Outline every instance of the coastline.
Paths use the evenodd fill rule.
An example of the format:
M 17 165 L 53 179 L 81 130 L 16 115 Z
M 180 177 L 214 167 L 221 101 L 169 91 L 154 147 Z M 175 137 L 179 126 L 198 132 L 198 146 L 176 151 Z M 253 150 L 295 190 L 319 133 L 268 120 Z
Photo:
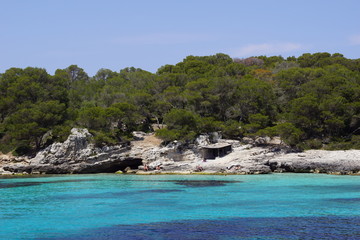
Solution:
M 178 144 L 173 144 L 162 146 L 161 141 L 152 134 L 144 134 L 129 145 L 119 145 L 108 147 L 98 148 L 88 141 L 89 133 L 86 129 L 72 129 L 72 135 L 63 143 L 55 143 L 40 152 L 33 158 L 21 157 L 16 157 L 9 155 L 0 155 L 0 175 L 57 174 L 117 173 L 146 175 L 162 174 L 167 175 L 236 175 L 282 173 L 321 173 L 341 175 L 360 175 L 360 150 L 329 151 L 325 150 L 310 150 L 302 152 L 293 152 L 277 142 L 270 142 L 259 146 L 255 144 L 246 144 L 239 141 L 218 139 L 219 142 L 230 144 L 232 148 L 231 152 L 223 156 L 212 159 L 204 159 L 201 151 L 205 141 L 186 148 Z
M 250 148 L 247 152 L 243 150 L 242 154 L 240 149 L 235 149 L 232 153 L 227 156 L 213 160 L 190 162 L 187 163 L 193 167 L 200 166 L 203 171 L 185 170 L 178 166 L 178 168 L 174 167 L 172 171 L 168 171 L 165 167 L 161 170 L 156 170 L 144 171 L 143 169 L 137 170 L 130 170 L 124 174 L 154 175 L 158 174 L 171 175 L 186 175 L 190 174 L 199 175 L 242 175 L 261 174 L 284 173 L 308 173 L 321 174 L 344 175 L 360 175 L 360 150 L 329 151 L 325 150 L 310 150 L 299 153 L 280 153 L 272 155 L 268 153 L 269 148 Z M 237 169 L 228 169 L 224 166 L 238 166 L 242 166 Z
M 167 159 L 160 161 L 147 162 L 152 166 L 160 165 L 162 166 L 160 170 L 152 169 L 145 171 L 141 165 L 138 169 L 130 168 L 113 172 L 117 174 L 154 175 L 250 175 L 280 173 L 305 173 L 322 174 L 345 175 L 360 175 L 360 150 L 326 151 L 328 150 L 310 150 L 298 153 L 272 153 L 271 149 L 266 147 L 244 147 L 240 148 L 235 148 L 232 153 L 224 157 L 211 160 L 205 162 L 200 159 L 178 161 L 174 161 Z M 34 172 L 29 173 L 25 172 L 10 172 L 1 170 L 3 166 L 0 165 L 0 175 L 27 175 L 52 174 L 54 173 Z M 27 165 L 31 162 L 27 159 L 21 161 L 17 159 L 17 163 L 10 163 L 20 166 Z M 200 165 L 201 171 L 196 170 Z M 71 173 L 61 173 L 64 174 L 73 174 Z M 144 150 L 143 154 L 148 152 Z M 234 168 L 240 166 L 237 170 Z

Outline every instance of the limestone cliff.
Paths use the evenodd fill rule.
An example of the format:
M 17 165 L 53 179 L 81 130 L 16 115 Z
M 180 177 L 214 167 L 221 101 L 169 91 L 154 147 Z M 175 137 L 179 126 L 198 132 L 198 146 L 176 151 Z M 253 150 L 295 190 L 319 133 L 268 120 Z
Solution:
M 38 153 L 34 158 L 30 159 L 26 162 L 8 164 L 3 167 L 5 171 L 17 173 L 44 173 L 48 174 L 57 173 L 94 173 L 113 172 L 130 167 L 136 167 L 142 164 L 141 159 L 134 157 L 129 157 L 129 147 L 121 145 L 99 148 L 90 142 L 91 134 L 85 129 L 73 128 L 67 140 L 63 143 L 54 143 Z
M 360 150 L 336 151 L 311 150 L 300 153 L 291 151 L 291 149 L 282 146 L 280 141 L 265 138 L 252 140 L 247 138 L 242 142 L 234 140 L 224 140 L 217 136 L 200 136 L 194 144 L 184 146 L 176 141 L 166 146 L 161 146 L 161 140 L 156 138 L 153 134 L 135 133 L 135 140 L 128 144 L 98 148 L 91 141 L 92 135 L 85 129 L 74 128 L 66 141 L 62 143 L 54 143 L 38 153 L 34 158 L 16 157 L 5 155 L 0 156 L 0 174 L 25 173 L 44 173 L 48 174 L 77 173 L 113 173 L 119 170 L 132 173 L 152 174 L 157 173 L 192 173 L 197 172 L 235 174 L 258 174 L 274 172 L 304 172 L 346 174 L 360 174 Z M 232 151 L 227 155 L 204 161 L 200 149 L 213 141 L 232 145 Z

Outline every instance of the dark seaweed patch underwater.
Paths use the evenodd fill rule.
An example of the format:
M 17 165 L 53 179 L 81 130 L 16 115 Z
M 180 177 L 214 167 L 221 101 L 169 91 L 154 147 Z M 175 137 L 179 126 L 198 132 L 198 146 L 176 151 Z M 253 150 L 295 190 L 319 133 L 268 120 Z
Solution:
M 210 187 L 223 186 L 230 183 L 238 183 L 242 181 L 236 181 L 218 180 L 140 180 L 138 181 L 155 182 L 165 182 L 174 183 L 178 185 L 181 185 L 189 187 Z
M 76 234 L 43 239 L 64 240 L 74 240 L 78 239 L 97 240 L 123 239 L 132 240 L 153 240 L 168 239 L 191 240 L 207 239 L 211 240 L 230 239 L 360 239 L 360 217 L 284 217 L 282 218 L 238 218 L 215 220 L 190 220 L 129 225 L 120 225 L 109 227 L 93 229 L 89 229 Z
M 78 182 L 82 182 L 95 181 L 92 179 L 82 179 L 68 180 L 64 179 L 66 180 L 45 181 L 32 181 L 14 182 L 0 182 L 0 189 L 3 188 L 8 188 L 23 187 L 27 187 L 40 185 L 44 184 L 61 183 L 67 183 Z

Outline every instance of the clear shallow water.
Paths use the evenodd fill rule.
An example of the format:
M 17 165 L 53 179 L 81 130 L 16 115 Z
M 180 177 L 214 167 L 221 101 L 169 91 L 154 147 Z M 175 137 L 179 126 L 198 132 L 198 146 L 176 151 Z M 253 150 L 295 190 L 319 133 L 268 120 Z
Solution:
M 305 174 L 237 175 L 228 176 L 186 175 L 182 176 L 164 175 L 145 176 L 101 174 L 102 175 L 70 175 L 26 178 L 0 178 L 0 239 L 360 239 L 360 176 L 341 176 Z

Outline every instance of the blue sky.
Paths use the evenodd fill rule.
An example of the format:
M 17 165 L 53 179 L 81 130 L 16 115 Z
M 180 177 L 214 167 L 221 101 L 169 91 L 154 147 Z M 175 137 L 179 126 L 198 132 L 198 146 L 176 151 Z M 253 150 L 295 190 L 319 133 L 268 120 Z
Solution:
M 58 68 L 65 68 L 72 64 L 76 64 L 92 76 L 101 68 L 107 68 L 114 71 L 133 66 L 152 72 L 166 64 L 176 64 L 189 55 L 201 56 L 222 53 L 241 58 L 262 55 L 298 56 L 304 53 L 326 52 L 343 54 L 348 58 L 360 58 L 360 0 L 248 0 L 132 0 L 56 0 L 0 0 L 0 73 L 11 67 L 23 68 L 28 66 L 46 68 L 51 75 Z

